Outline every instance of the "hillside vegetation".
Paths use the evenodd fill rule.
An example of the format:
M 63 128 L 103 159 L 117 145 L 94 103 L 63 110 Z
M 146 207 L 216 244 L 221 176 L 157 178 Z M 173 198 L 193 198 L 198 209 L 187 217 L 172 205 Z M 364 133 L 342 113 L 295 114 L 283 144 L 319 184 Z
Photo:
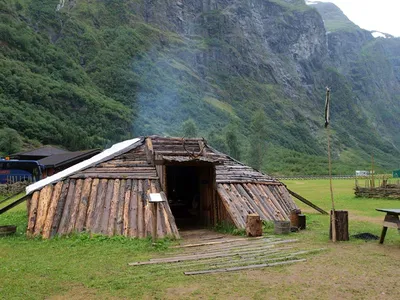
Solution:
M 26 145 L 51 144 L 60 145 L 72 150 L 108 146 L 117 141 L 139 135 L 153 134 L 181 136 L 185 134 L 181 124 L 190 119 L 197 125 L 197 135 L 206 137 L 211 145 L 271 174 L 323 174 L 327 172 L 326 134 L 323 128 L 323 112 L 326 85 L 332 88 L 332 129 L 334 149 L 334 174 L 352 173 L 356 169 L 368 169 L 373 153 L 378 170 L 387 171 L 393 167 L 399 154 L 399 82 L 400 76 L 398 40 L 384 41 L 376 40 L 353 24 L 350 31 L 339 26 L 327 36 L 320 12 L 298 0 L 243 1 L 235 0 L 198 1 L 94 0 L 58 1 L 5 0 L 0 3 L 0 130 L 15 129 Z M 261 116 L 264 129 L 260 135 L 255 126 L 257 117 Z M 251 151 L 259 143 L 264 151 Z M 338 23 L 337 11 L 332 14 Z M 254 153 L 262 157 L 254 160 Z

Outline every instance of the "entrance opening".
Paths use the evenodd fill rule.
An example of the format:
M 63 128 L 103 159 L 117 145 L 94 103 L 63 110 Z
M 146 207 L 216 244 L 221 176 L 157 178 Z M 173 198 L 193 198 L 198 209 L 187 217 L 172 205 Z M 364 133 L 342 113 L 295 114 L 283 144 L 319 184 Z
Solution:
M 212 177 L 211 166 L 197 166 L 171 165 L 166 167 L 166 176 L 168 200 L 177 225 L 179 229 L 197 228 L 205 226 L 209 224 L 210 213 L 209 213 L 212 194 Z

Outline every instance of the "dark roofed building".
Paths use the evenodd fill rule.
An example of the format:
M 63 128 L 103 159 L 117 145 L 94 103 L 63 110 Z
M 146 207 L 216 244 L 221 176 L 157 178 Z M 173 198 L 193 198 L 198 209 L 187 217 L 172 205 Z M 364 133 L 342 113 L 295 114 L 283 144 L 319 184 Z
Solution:
M 38 160 L 54 155 L 67 153 L 70 151 L 59 148 L 52 146 L 43 146 L 43 147 L 32 150 L 30 150 L 13 154 L 10 156 L 12 159 L 25 160 Z
M 89 158 L 101 152 L 101 149 L 93 149 L 91 150 L 79 151 L 56 154 L 43 158 L 38 161 L 40 164 L 44 166 L 43 178 L 50 176 L 58 172 Z

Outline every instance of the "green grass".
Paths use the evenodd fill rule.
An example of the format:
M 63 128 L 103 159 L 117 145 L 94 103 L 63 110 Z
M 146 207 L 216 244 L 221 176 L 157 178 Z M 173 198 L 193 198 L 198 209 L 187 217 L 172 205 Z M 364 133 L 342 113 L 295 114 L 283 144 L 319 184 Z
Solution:
M 350 235 L 365 232 L 369 232 L 379 236 L 381 232 L 384 213 L 374 210 L 377 208 L 400 208 L 400 200 L 357 198 L 354 195 L 354 188 L 355 182 L 352 180 L 333 180 L 333 187 L 335 210 L 347 210 L 349 213 L 349 231 Z M 289 180 L 284 182 L 289 188 L 328 212 L 332 207 L 330 195 L 329 180 L 315 180 L 303 181 Z M 317 238 L 323 241 L 329 240 L 326 232 L 329 228 L 329 216 L 323 216 L 316 211 L 299 201 L 295 201 L 299 206 L 307 215 L 307 223 L 313 230 L 311 238 Z M 389 229 L 386 236 L 385 244 L 399 244 L 399 236 L 396 230 Z
M 233 117 L 237 117 L 231 105 L 227 103 L 221 101 L 215 98 L 207 96 L 208 97 L 204 97 L 203 100 L 213 106 L 221 110 L 222 111 L 226 112 L 232 116 Z
M 388 299 L 396 296 L 395 281 L 397 269 L 392 264 L 400 259 L 400 237 L 396 230 L 389 229 L 384 245 L 378 245 L 377 241 L 366 242 L 352 239 L 348 242 L 333 244 L 328 240 L 329 216 L 324 216 L 297 202 L 307 217 L 307 230 L 297 233 L 291 233 L 287 237 L 299 239 L 298 245 L 290 245 L 303 249 L 328 248 L 324 252 L 307 256 L 307 262 L 295 265 L 278 267 L 260 270 L 193 277 L 182 275 L 185 269 L 169 265 L 144 266 L 137 268 L 127 266 L 127 263 L 157 256 L 171 255 L 171 251 L 180 252 L 169 247 L 175 243 L 169 240 L 161 240 L 155 248 L 149 239 L 140 240 L 121 237 L 90 236 L 86 234 L 76 235 L 51 240 L 27 239 L 24 234 L 27 221 L 25 205 L 20 205 L 0 217 L 0 225 L 11 224 L 18 225 L 18 233 L 13 236 L 0 238 L 0 299 L 34 299 L 53 298 L 104 299 L 117 298 L 138 299 L 142 298 L 155 299 L 204 298 L 208 299 L 249 298 L 259 299 L 272 298 L 288 298 L 294 295 L 300 298 L 378 298 L 384 291 Z M 384 215 L 374 210 L 378 207 L 399 207 L 399 201 L 393 200 L 354 198 L 352 192 L 353 180 L 335 180 L 333 184 L 337 209 L 349 210 L 350 222 L 350 234 L 370 232 L 379 236 Z M 288 187 L 326 210 L 330 209 L 329 183 L 326 179 L 308 181 L 285 181 Z M 272 223 L 266 223 L 264 229 L 269 236 L 273 233 Z M 220 226 L 220 230 L 231 231 L 227 226 Z
M 311 6 L 316 8 L 320 13 L 324 20 L 325 26 L 327 30 L 333 32 L 339 31 L 354 32 L 360 28 L 352 22 L 345 16 L 341 10 L 331 3 L 318 3 L 318 4 Z

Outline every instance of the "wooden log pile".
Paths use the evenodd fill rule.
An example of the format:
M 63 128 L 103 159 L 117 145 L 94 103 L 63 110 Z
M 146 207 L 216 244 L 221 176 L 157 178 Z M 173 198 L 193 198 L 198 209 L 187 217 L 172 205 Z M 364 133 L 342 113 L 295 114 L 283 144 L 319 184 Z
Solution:
M 27 232 L 29 236 L 41 235 L 46 238 L 83 231 L 108 235 L 123 235 L 129 237 L 143 237 L 150 236 L 152 231 L 152 221 L 153 215 L 148 200 L 148 194 L 160 192 L 160 187 L 157 181 L 149 179 L 142 180 L 134 179 L 112 179 L 88 178 L 86 179 L 69 179 L 61 181 L 54 185 L 48 185 L 40 191 L 34 192 L 29 202 L 29 212 Z M 171 236 L 179 239 L 179 233 L 169 206 L 168 202 L 164 202 L 158 205 L 157 215 L 158 221 L 157 232 L 159 237 Z

